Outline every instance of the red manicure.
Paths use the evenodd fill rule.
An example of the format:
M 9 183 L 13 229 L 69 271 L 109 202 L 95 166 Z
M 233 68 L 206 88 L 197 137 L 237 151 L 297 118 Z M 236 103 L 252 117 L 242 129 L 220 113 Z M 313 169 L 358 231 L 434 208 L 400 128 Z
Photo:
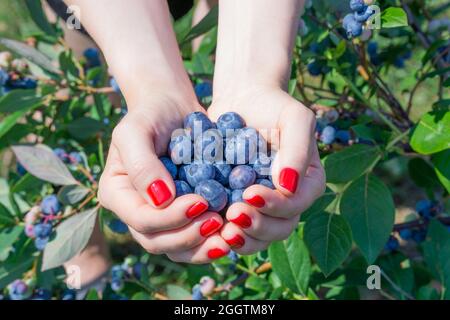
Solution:
M 163 180 L 156 180 L 148 186 L 147 191 L 148 194 L 152 200 L 155 205 L 158 206 L 170 199 L 172 195 L 170 190 L 167 186 Z
M 215 248 L 208 251 L 208 258 L 213 259 L 217 259 L 226 255 L 228 252 L 223 250 L 219 248 Z
M 295 192 L 297 188 L 299 177 L 299 175 L 297 171 L 291 168 L 284 168 L 280 173 L 279 179 L 279 183 L 282 187 L 286 189 L 292 193 L 296 193 Z
M 202 202 L 197 202 L 188 209 L 186 213 L 187 218 L 194 218 L 205 212 L 208 208 L 208 206 Z
M 241 236 L 239 235 L 235 235 L 234 237 L 228 240 L 225 239 L 225 240 L 230 247 L 235 248 L 239 248 L 243 247 L 245 243 L 245 239 Z
M 255 195 L 255 196 L 249 199 L 244 199 L 245 201 L 254 206 L 260 208 L 264 206 L 265 205 L 265 201 L 261 196 Z
M 251 218 L 246 214 L 242 213 L 236 218 L 231 220 L 230 221 L 238 225 L 243 228 L 248 228 L 251 226 L 252 222 Z
M 214 219 L 209 219 L 203 223 L 200 228 L 200 233 L 203 237 L 207 237 L 211 235 L 217 231 L 221 226 L 221 223 Z

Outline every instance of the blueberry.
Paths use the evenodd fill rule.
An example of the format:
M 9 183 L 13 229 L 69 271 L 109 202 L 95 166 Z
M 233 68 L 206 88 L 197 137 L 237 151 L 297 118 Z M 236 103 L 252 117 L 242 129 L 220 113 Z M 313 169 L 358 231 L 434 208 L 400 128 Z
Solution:
M 123 269 L 121 265 L 114 265 L 111 269 L 111 278 L 114 279 L 120 279 L 125 275 L 125 271 Z
M 8 89 L 8 90 L 21 89 L 35 89 L 37 86 L 37 81 L 33 79 L 29 78 L 25 78 L 21 79 L 13 80 L 10 77 L 4 87 Z
M 244 202 L 243 199 L 243 194 L 244 190 L 242 189 L 235 189 L 237 190 L 232 190 L 231 194 L 230 203 L 231 204 L 238 202 Z
M 193 138 L 194 142 L 198 135 L 210 129 L 215 128 L 214 124 L 211 121 L 203 112 L 194 112 L 188 115 L 187 115 L 184 121 L 184 128 L 188 130 L 189 130 L 192 140 Z
M 25 175 L 27 172 L 27 170 L 19 163 L 17 163 L 16 166 L 17 173 L 21 176 Z
M 115 78 L 113 77 L 112 77 L 109 82 L 111 87 L 112 87 L 112 88 L 116 93 L 120 93 L 121 91 L 119 86 Z
M 426 219 L 430 219 L 434 214 L 433 210 L 432 210 L 434 205 L 432 201 L 428 200 L 421 200 L 416 203 L 416 210 L 418 214 L 422 217 Z
M 269 157 L 267 154 L 263 153 L 259 153 L 256 159 L 253 164 L 253 168 L 256 173 L 256 177 L 259 178 L 267 178 L 271 173 L 272 157 Z
M 354 14 L 355 20 L 358 22 L 362 23 L 367 21 L 375 12 L 372 7 L 367 6 L 360 11 L 356 11 Z
M 412 51 L 410 50 L 408 50 L 401 55 L 401 56 L 404 60 L 408 60 L 411 59 L 412 55 Z
M 325 144 L 328 145 L 334 142 L 335 138 L 336 131 L 334 127 L 330 126 L 326 126 L 323 130 L 320 136 L 320 140 Z
M 232 168 L 229 164 L 221 163 L 216 163 L 215 165 L 214 163 L 215 171 L 215 177 L 214 179 L 223 185 L 228 185 L 228 181 Z
M 39 223 L 34 226 L 34 234 L 36 237 L 43 238 L 49 237 L 52 231 L 52 225 L 49 223 Z
M 227 194 L 227 203 L 229 204 L 233 203 L 231 202 L 232 196 L 232 192 L 229 188 L 225 188 L 225 190 Z
M 234 112 L 227 112 L 219 117 L 217 121 L 217 127 L 221 132 L 223 137 L 232 136 L 234 136 L 236 131 L 234 130 L 242 129 L 245 125 L 245 123 L 242 117 L 238 114 Z M 229 135 L 226 134 L 228 133 Z
M 50 300 L 51 298 L 51 293 L 48 289 L 42 288 L 38 288 L 40 289 L 37 289 L 32 298 L 32 300 Z
M 200 182 L 212 179 L 214 179 L 215 175 L 215 169 L 213 165 L 209 164 L 198 163 L 194 163 L 189 165 L 186 167 L 186 177 L 187 181 L 192 187 L 196 187 Z
M 119 219 L 111 219 L 113 220 L 109 221 L 108 226 L 113 232 L 120 234 L 126 234 L 128 231 L 128 226 L 123 222 Z
M 124 283 L 122 279 L 113 279 L 111 282 L 111 288 L 114 292 L 118 292 L 122 290 L 124 287 Z
M 337 130 L 335 136 L 335 140 L 340 143 L 346 145 L 348 144 L 351 138 L 350 132 L 347 130 Z
M 177 180 L 175 181 L 176 193 L 176 197 L 179 197 L 188 194 L 193 193 L 193 191 L 189 184 L 187 182 L 179 180 Z
M 318 76 L 322 74 L 322 66 L 317 61 L 313 61 L 307 65 L 307 69 L 311 76 Z
M 239 257 L 237 253 L 232 250 L 231 249 L 228 255 L 229 259 L 230 258 L 233 263 L 237 263 L 239 261 Z
M 54 151 L 53 152 L 60 160 L 65 161 L 67 160 L 68 155 L 64 149 L 60 148 L 56 148 L 52 150 Z
M 411 229 L 403 229 L 399 231 L 399 236 L 404 240 L 408 240 L 412 238 L 412 235 L 413 233 Z
M 172 161 L 176 164 L 189 163 L 192 161 L 193 151 L 193 144 L 190 137 L 183 132 L 183 133 L 172 136 L 170 144 L 168 150 Z
M 203 83 L 196 84 L 194 89 L 197 97 L 198 97 L 199 100 L 201 100 L 212 95 L 212 86 L 210 82 L 201 82 Z
M 192 291 L 192 299 L 195 300 L 202 300 L 204 298 L 199 285 L 198 285 L 194 286 L 194 287 Z
M 395 237 L 391 236 L 385 246 L 385 249 L 389 251 L 393 251 L 398 249 L 399 247 L 399 243 L 398 241 Z
M 49 240 L 49 238 L 47 237 L 45 238 L 36 238 L 34 242 L 36 249 L 38 249 L 40 251 L 44 250 Z
M 41 209 L 43 213 L 47 215 L 54 214 L 58 213 L 61 209 L 61 206 L 56 195 L 50 195 L 45 197 L 44 197 L 41 203 Z
M 209 210 L 217 212 L 221 211 L 225 207 L 227 203 L 228 198 L 227 193 L 224 187 L 218 182 L 214 180 L 207 180 L 199 183 L 195 188 L 195 193 L 203 197 L 208 202 L 209 206 Z
M 412 239 L 417 243 L 421 243 L 421 242 L 425 241 L 426 237 L 426 233 L 427 233 L 425 229 L 421 229 L 417 230 L 413 230 L 412 235 Z
M 187 183 L 186 170 L 188 166 L 189 165 L 183 165 L 179 167 L 178 172 L 178 179 L 182 181 L 186 181 Z
M 0 69 L 0 87 L 4 86 L 7 82 L 9 80 L 9 76 L 7 72 L 1 68 Z
M 255 170 L 251 167 L 247 165 L 241 165 L 234 167 L 230 174 L 229 179 L 229 184 L 231 189 L 244 189 L 248 187 L 254 183 L 256 179 L 256 174 Z
M 61 299 L 64 300 L 76 300 L 76 291 L 71 289 L 65 289 L 63 293 Z
M 256 180 L 256 184 L 258 184 L 263 185 L 271 189 L 275 189 L 275 186 L 274 185 L 270 180 L 266 179 L 258 179 Z
M 89 48 L 85 50 L 83 54 L 86 59 L 88 63 L 88 67 L 96 67 L 101 65 L 100 54 L 98 49 L 94 48 Z
M 26 293 L 28 291 L 28 287 L 24 281 L 20 280 L 15 280 L 12 284 L 12 289 L 14 292 L 14 293 L 22 295 Z
M 223 139 L 222 135 L 219 130 L 215 129 L 209 129 L 202 134 L 197 136 L 196 140 L 195 138 L 194 149 L 195 161 L 201 161 L 205 163 L 212 163 L 224 160 L 223 159 Z
M 242 137 L 249 140 L 250 141 L 256 141 L 258 152 L 266 152 L 267 154 L 267 142 L 261 134 L 255 129 L 251 127 L 246 127 L 238 131 L 238 134 Z
M 245 132 L 239 132 L 237 135 L 227 140 L 225 148 L 225 154 L 226 162 L 230 164 L 239 164 L 252 163 L 255 161 L 258 147 L 258 139 L 256 135 L 252 137 L 248 137 Z
M 159 159 L 163 164 L 172 177 L 172 179 L 176 179 L 178 170 L 176 165 L 174 164 L 170 158 L 166 157 L 160 157 Z
M 393 63 L 396 68 L 403 69 L 405 66 L 405 60 L 401 57 L 397 57 L 395 58 Z
M 349 14 L 344 17 L 343 23 L 343 27 L 347 33 L 348 38 L 356 37 L 360 36 L 362 34 L 363 28 L 362 24 L 360 22 L 356 21 L 354 16 L 353 14 Z
M 367 51 L 370 56 L 374 56 L 376 55 L 378 50 L 378 46 L 377 42 L 373 41 L 369 42 L 369 43 L 367 47 Z
M 363 10 L 366 6 L 364 0 L 350 0 L 350 9 L 353 11 L 359 11 Z
M 83 162 L 82 157 L 80 153 L 76 152 L 70 152 L 68 156 L 69 162 L 76 165 Z

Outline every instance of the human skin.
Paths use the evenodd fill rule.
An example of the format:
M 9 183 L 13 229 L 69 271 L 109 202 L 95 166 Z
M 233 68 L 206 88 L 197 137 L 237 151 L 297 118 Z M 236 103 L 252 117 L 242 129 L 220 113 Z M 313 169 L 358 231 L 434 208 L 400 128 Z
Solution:
M 213 103 L 208 112 L 214 121 L 224 112 L 235 111 L 243 116 L 248 125 L 260 129 L 277 128 L 281 134 L 280 144 L 273 143 L 279 150 L 273 172 L 276 191 L 258 185 L 248 188 L 243 195 L 247 200 L 258 196 L 265 200 L 262 207 L 241 203 L 235 204 L 227 211 L 227 223 L 216 213 L 201 209 L 194 217 L 188 214 L 193 208 L 199 208 L 207 202 L 198 195 L 191 194 L 174 199 L 175 189 L 172 179 L 157 157 L 165 153 L 172 131 L 181 127 L 183 118 L 190 112 L 203 110 L 197 101 L 188 77 L 184 69 L 172 27 L 166 1 L 134 0 L 132 6 L 121 0 L 67 0 L 69 4 L 79 5 L 81 12 L 81 21 L 102 50 L 127 102 L 129 112 L 114 131 L 106 167 L 100 181 L 99 198 L 102 205 L 114 212 L 128 225 L 134 238 L 150 253 L 159 254 L 166 253 L 170 259 L 178 262 L 205 263 L 228 253 L 231 247 L 239 253 L 248 254 L 264 249 L 272 241 L 286 238 L 294 229 L 298 222 L 300 212 L 307 208 L 324 190 L 324 176 L 314 139 L 314 116 L 308 109 L 292 98 L 284 91 L 290 66 L 290 57 L 301 1 L 289 0 L 278 2 L 268 0 L 224 1 L 220 2 L 219 33 Z M 241 226 L 235 222 L 242 212 L 250 218 L 252 226 Z M 287 183 L 280 183 L 280 170 L 288 168 Z M 107 14 L 100 14 L 107 7 Z

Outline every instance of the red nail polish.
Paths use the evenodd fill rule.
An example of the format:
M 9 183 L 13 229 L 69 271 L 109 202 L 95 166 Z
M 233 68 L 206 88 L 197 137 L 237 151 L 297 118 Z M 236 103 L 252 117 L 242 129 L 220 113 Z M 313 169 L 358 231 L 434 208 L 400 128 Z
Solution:
M 148 194 L 152 200 L 155 205 L 158 206 L 162 204 L 171 198 L 172 195 L 170 190 L 166 184 L 163 180 L 156 180 L 148 186 L 147 191 Z
M 200 228 L 200 233 L 203 237 L 207 237 L 211 235 L 217 231 L 221 226 L 221 223 L 214 219 L 209 219 L 203 223 Z
M 255 196 L 249 199 L 244 199 L 245 201 L 254 206 L 260 208 L 264 206 L 265 205 L 265 201 L 261 196 L 255 195 Z
M 252 222 L 251 218 L 246 214 L 242 213 L 236 218 L 231 220 L 230 221 L 238 225 L 243 228 L 248 228 L 251 226 Z
M 225 240 L 230 247 L 235 248 L 239 248 L 243 247 L 245 243 L 245 239 L 241 236 L 240 235 L 236 235 L 232 238 L 227 240 L 225 238 Z
M 196 203 L 190 207 L 186 213 L 187 218 L 194 218 L 205 212 L 208 208 L 208 206 L 202 202 L 198 202 Z
M 215 248 L 208 251 L 208 258 L 211 259 L 217 259 L 226 255 L 228 252 L 223 250 L 219 248 Z
M 284 188 L 293 193 L 295 193 L 295 192 L 297 188 L 299 177 L 299 175 L 297 171 L 291 168 L 284 168 L 280 173 L 279 180 L 279 184 Z

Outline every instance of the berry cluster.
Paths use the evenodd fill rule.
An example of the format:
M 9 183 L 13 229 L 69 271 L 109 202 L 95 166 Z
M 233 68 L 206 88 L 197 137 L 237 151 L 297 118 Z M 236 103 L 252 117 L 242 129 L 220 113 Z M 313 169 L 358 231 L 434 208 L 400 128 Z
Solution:
M 37 86 L 37 81 L 27 75 L 29 70 L 28 64 L 22 59 L 12 59 L 11 52 L 0 52 L 0 96 L 1 96 L 13 90 L 18 89 L 35 89 Z
M 26 235 L 34 240 L 35 247 L 39 250 L 44 250 L 44 249 L 50 238 L 53 228 L 53 223 L 62 209 L 61 205 L 56 195 L 52 194 L 44 197 L 39 208 L 38 206 L 32 208 L 25 216 L 25 231 Z
M 339 112 L 335 109 L 331 109 L 327 111 L 321 110 L 316 111 L 316 138 L 324 145 L 330 145 L 334 143 L 338 143 L 344 145 L 349 145 L 355 141 L 352 136 L 349 130 L 339 129 L 337 123 L 338 118 L 339 120 Z
M 122 264 L 113 266 L 110 273 L 111 275 L 111 281 L 110 285 L 112 290 L 115 292 L 120 292 L 124 288 L 125 280 L 133 277 L 138 279 L 141 277 L 143 265 L 135 256 L 130 256 L 125 258 L 124 262 Z
M 370 41 L 367 47 L 367 50 L 369 57 L 370 60 L 373 65 L 377 66 L 381 65 L 385 58 L 382 53 L 381 55 L 379 52 L 377 43 L 373 41 Z M 399 54 L 394 58 L 393 65 L 398 68 L 401 69 L 405 67 L 405 62 L 408 60 L 412 57 L 412 51 L 408 49 L 405 51 L 402 52 L 404 53 Z
M 175 132 L 168 147 L 170 157 L 159 158 L 175 181 L 177 197 L 194 192 L 200 195 L 208 201 L 210 210 L 219 212 L 232 203 L 241 202 L 243 191 L 248 187 L 256 183 L 274 189 L 270 172 L 271 164 L 275 154 L 267 157 L 267 143 L 264 139 L 255 129 L 245 126 L 245 122 L 237 113 L 231 112 L 223 114 L 216 123 L 211 122 L 203 112 L 195 112 L 188 115 L 184 122 L 184 129 L 180 129 Z
M 364 0 L 350 0 L 350 8 L 353 12 L 348 14 L 344 17 L 342 25 L 346 32 L 349 38 L 357 37 L 361 35 L 363 31 L 363 26 L 367 21 L 375 12 L 371 7 L 366 4 Z
M 215 280 L 208 276 L 205 276 L 200 279 L 199 283 L 194 286 L 192 290 L 192 300 L 201 300 L 205 297 L 213 293 L 216 284 Z
M 83 162 L 83 158 L 79 152 L 71 151 L 73 152 L 68 153 L 62 148 L 55 148 L 54 150 L 53 148 L 53 153 L 61 160 L 66 163 L 74 165 L 77 165 Z

